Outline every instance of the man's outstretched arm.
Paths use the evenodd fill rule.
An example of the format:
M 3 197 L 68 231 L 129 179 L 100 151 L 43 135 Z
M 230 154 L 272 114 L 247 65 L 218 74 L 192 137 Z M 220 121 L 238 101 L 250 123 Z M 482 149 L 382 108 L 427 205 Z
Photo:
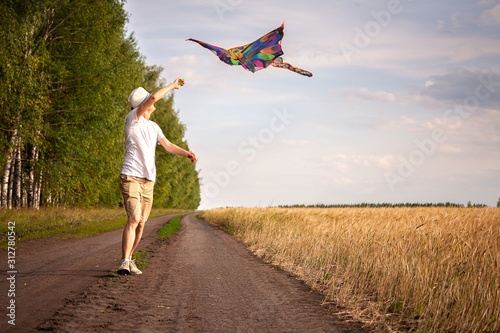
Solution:
M 176 79 L 175 81 L 160 89 L 152 94 L 144 103 L 140 105 L 136 112 L 136 116 L 138 120 L 152 105 L 153 105 L 159 100 L 163 98 L 166 94 L 172 90 L 177 89 L 181 87 L 180 79 Z
M 197 159 L 195 154 L 193 152 L 189 152 L 172 143 L 168 140 L 166 138 L 162 138 L 159 142 L 167 151 L 173 154 L 186 157 L 190 159 L 192 162 L 196 162 Z

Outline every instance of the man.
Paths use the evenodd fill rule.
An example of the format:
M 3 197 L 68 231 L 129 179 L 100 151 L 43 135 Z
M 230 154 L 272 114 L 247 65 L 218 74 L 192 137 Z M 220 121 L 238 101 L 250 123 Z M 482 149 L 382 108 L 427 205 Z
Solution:
M 127 212 L 128 221 L 124 229 L 122 240 L 122 258 L 118 270 L 119 274 L 142 274 L 132 259 L 132 254 L 136 248 L 142 236 L 144 225 L 149 216 L 153 200 L 153 191 L 156 174 L 155 159 L 155 151 L 157 143 L 161 144 L 168 152 L 189 158 L 193 162 L 197 161 L 195 154 L 187 151 L 168 141 L 159 126 L 154 122 L 149 120 L 151 115 L 155 110 L 154 104 L 165 96 L 171 90 L 180 88 L 182 81 L 178 79 L 154 93 L 148 92 L 142 87 L 137 88 L 131 92 L 128 101 L 132 108 L 131 112 L 125 117 L 125 155 L 120 177 L 120 188 L 123 195 L 125 208 Z

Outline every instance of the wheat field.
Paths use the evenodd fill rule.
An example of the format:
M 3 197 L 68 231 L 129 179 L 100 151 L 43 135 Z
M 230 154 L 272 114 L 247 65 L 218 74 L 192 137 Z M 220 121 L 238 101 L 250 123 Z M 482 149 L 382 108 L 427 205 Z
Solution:
M 351 316 L 384 330 L 408 330 L 426 332 L 499 332 L 500 326 L 500 209 L 492 208 L 400 208 L 228 208 L 203 211 L 203 217 L 206 221 L 221 226 L 247 244 L 253 252 L 273 264 L 293 273 L 313 288 L 320 291 L 326 296 L 325 300 L 346 308 Z

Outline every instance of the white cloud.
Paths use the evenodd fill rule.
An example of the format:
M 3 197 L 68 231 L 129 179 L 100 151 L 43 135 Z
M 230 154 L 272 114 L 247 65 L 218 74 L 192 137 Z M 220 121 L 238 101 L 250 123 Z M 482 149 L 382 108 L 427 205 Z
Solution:
M 355 168 L 364 167 L 362 168 L 374 167 L 378 169 L 390 169 L 393 164 L 395 160 L 395 156 L 391 154 L 375 155 L 356 155 L 337 154 L 333 155 L 327 156 L 322 157 L 323 163 L 318 163 L 315 165 L 328 170 L 333 169 L 341 172 L 346 173 Z
M 335 89 L 334 92 L 338 95 L 343 96 L 347 98 L 352 100 L 357 98 L 372 101 L 376 101 L 389 103 L 393 103 L 395 100 L 394 94 L 384 91 L 372 91 L 367 88 L 343 88 L 341 89 Z
M 310 145 L 312 142 L 308 140 L 287 139 L 283 139 L 279 141 L 288 146 L 297 147 L 304 147 Z
M 334 182 L 338 184 L 347 185 L 351 185 L 356 183 L 357 182 L 349 178 L 343 177 L 340 178 L 335 178 Z
M 435 82 L 431 80 L 428 80 L 424 85 L 425 88 L 427 88 L 435 84 Z
M 380 91 L 374 91 L 364 87 L 362 88 L 346 88 L 336 89 L 332 90 L 335 95 L 341 96 L 352 102 L 363 101 L 373 101 L 391 104 L 397 104 L 405 106 L 413 104 L 420 102 L 422 103 L 430 101 L 427 97 L 421 94 L 417 93 L 396 92 Z M 428 86 L 427 82 L 425 86 Z
M 497 4 L 497 5 L 490 9 L 483 12 L 481 16 L 481 23 L 485 25 L 497 26 L 500 25 L 500 4 Z
M 415 119 L 408 117 L 404 115 L 402 117 L 401 115 L 402 122 L 403 124 L 412 125 L 416 124 L 418 122 Z
M 371 91 L 365 88 L 360 88 L 359 91 L 359 96 L 366 99 L 370 100 L 374 100 L 378 101 L 391 103 L 395 102 L 395 98 L 394 94 L 388 92 L 382 91 Z
M 442 144 L 438 146 L 439 153 L 440 152 L 448 154 L 459 154 L 463 151 L 462 150 L 460 147 L 454 146 L 450 144 Z
M 495 4 L 495 0 L 479 0 L 477 3 L 478 6 L 488 6 L 493 5 Z

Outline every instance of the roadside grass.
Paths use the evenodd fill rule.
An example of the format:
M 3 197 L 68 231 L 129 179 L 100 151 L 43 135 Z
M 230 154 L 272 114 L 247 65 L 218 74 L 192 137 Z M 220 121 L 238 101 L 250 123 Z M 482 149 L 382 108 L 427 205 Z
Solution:
M 372 325 L 376 323 L 378 329 L 394 331 L 441 332 L 500 332 L 500 208 L 427 208 L 227 208 L 204 211 L 201 216 L 208 222 L 222 227 L 247 244 L 253 252 L 275 266 L 282 267 L 325 295 L 325 302 L 333 302 L 347 310 L 349 315 Z
M 158 231 L 157 236 L 160 239 L 162 239 L 170 237 L 174 234 L 180 229 L 181 225 L 180 221 L 181 219 L 184 215 L 179 215 L 175 217 L 169 222 L 169 223 L 165 225 Z
M 176 233 L 180 229 L 181 225 L 180 220 L 186 214 L 182 214 L 177 216 L 172 219 L 159 230 L 157 234 L 157 239 L 165 239 L 170 237 Z M 148 258 L 151 251 L 155 245 L 151 244 L 143 250 L 139 252 L 134 253 L 132 256 L 133 259 L 135 259 L 136 266 L 140 269 L 146 268 L 148 265 Z
M 143 269 L 147 267 L 148 263 L 147 259 L 153 246 L 149 245 L 141 251 L 139 252 L 133 253 L 132 257 L 135 261 L 135 263 L 138 269 Z
M 37 210 L 28 209 L 12 210 L 4 210 L 0 211 L 0 249 L 6 249 L 9 229 L 8 221 L 15 222 L 14 232 L 16 245 L 20 242 L 33 239 L 52 237 L 63 238 L 76 238 L 93 235 L 108 231 L 119 229 L 123 227 L 127 221 L 126 213 L 123 208 L 109 209 L 102 208 L 96 209 L 62 208 L 45 208 Z M 171 209 L 160 208 L 151 210 L 150 218 L 173 213 L 183 213 L 187 210 Z

